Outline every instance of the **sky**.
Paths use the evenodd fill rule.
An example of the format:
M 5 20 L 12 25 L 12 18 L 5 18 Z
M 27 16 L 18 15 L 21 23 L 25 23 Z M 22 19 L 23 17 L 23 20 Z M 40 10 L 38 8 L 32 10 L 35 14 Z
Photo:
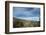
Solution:
M 18 18 L 24 19 L 28 18 L 26 19 L 38 20 L 40 15 L 40 8 L 35 8 L 31 7 L 33 8 L 29 7 L 31 8 L 27 7 L 13 7 L 13 16 L 17 17 Z M 35 17 L 36 17 L 36 18 L 35 19 Z

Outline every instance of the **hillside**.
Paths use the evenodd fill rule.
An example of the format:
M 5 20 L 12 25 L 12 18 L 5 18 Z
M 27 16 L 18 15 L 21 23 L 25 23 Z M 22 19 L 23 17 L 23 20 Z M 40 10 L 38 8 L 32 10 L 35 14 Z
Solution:
M 14 28 L 25 27 L 40 27 L 40 21 L 35 21 L 29 20 L 25 20 L 17 18 L 13 18 L 13 26 Z

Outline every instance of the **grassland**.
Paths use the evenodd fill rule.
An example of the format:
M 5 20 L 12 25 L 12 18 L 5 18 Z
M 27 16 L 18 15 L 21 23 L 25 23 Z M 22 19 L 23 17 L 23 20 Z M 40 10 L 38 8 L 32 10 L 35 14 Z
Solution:
M 17 19 L 13 19 L 13 28 L 17 28 L 24 27 L 40 27 L 40 21 L 36 21 L 28 20 L 24 20 L 16 18 Z

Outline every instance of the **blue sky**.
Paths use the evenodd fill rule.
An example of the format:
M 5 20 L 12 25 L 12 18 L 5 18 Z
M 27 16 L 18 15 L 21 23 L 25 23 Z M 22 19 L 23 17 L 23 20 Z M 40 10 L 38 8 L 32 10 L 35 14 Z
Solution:
M 22 7 L 13 7 L 13 16 L 20 17 L 39 17 L 40 13 L 40 9 L 38 8 L 28 8 L 24 7 L 26 8 Z
M 31 8 L 27 7 L 13 7 L 13 16 L 18 17 L 24 18 L 35 17 L 39 17 L 40 15 L 40 8 L 33 8 L 29 7 Z

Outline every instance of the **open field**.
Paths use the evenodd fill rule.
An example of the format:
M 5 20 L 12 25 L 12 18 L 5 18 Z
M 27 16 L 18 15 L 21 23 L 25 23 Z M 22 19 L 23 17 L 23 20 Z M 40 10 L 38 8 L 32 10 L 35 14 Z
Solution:
M 13 19 L 13 28 L 17 28 L 24 27 L 40 27 L 40 21 L 36 21 L 28 20 L 24 20 L 16 18 L 17 19 Z

